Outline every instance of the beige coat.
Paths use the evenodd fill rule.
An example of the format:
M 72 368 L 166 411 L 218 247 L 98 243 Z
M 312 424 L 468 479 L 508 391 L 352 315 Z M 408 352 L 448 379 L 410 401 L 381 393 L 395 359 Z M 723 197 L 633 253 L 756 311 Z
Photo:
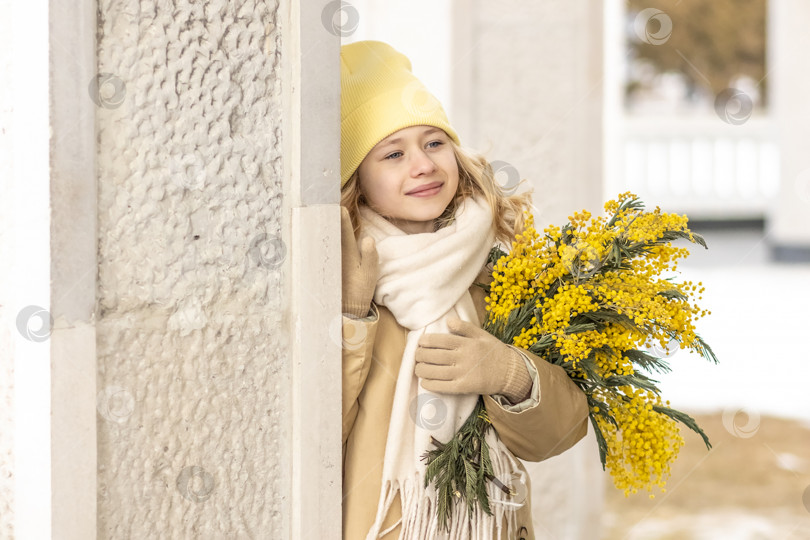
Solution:
M 399 324 L 387 308 L 372 303 L 372 314 L 362 319 L 343 318 L 343 333 L 345 341 L 343 351 L 343 533 L 346 540 L 363 540 L 375 519 L 380 490 L 386 440 L 395 387 L 408 330 Z M 500 438 L 514 455 L 526 461 L 540 461 L 561 453 L 571 447 L 586 434 L 588 409 L 584 393 L 571 381 L 562 368 L 524 350 L 526 356 L 536 368 L 531 398 L 512 407 L 502 396 L 484 396 L 489 417 Z M 534 539 L 531 512 L 531 501 L 528 497 L 518 513 L 519 538 Z M 485 292 L 474 284 L 469 288 L 481 321 L 485 320 Z M 398 494 L 382 526 L 384 530 L 402 517 Z M 486 283 L 491 282 L 491 266 L 483 269 L 476 281 Z M 398 538 L 400 530 L 399 526 L 384 536 L 385 540 Z

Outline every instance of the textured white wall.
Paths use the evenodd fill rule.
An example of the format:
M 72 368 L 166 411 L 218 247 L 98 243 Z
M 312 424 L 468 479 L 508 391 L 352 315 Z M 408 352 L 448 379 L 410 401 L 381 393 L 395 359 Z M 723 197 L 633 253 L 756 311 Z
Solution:
M 283 196 L 280 23 L 277 1 L 239 1 L 177 2 L 101 0 L 98 5 L 98 71 L 104 79 L 97 116 L 98 144 L 99 255 L 98 302 L 98 520 L 98 538 L 279 538 L 289 536 L 290 492 L 289 415 L 289 346 L 283 307 L 287 301 L 281 282 L 286 260 L 282 238 Z

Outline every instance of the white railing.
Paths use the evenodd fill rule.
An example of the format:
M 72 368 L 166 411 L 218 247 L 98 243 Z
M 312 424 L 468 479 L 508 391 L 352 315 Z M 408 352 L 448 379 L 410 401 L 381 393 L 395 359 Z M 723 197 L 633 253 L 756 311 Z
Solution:
M 673 118 L 623 116 L 619 126 L 621 142 L 615 148 L 621 153 L 615 161 L 617 168 L 606 190 L 612 194 L 628 190 L 638 194 L 651 207 L 658 205 L 667 211 L 686 213 L 692 218 L 715 219 L 762 218 L 779 188 L 779 154 L 772 123 L 768 118 L 753 116 L 741 125 L 726 124 L 716 116 Z

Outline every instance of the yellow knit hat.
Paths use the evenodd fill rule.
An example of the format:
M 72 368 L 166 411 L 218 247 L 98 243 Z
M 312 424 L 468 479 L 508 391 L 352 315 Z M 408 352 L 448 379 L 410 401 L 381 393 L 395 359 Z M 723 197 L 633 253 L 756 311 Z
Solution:
M 450 125 L 445 112 L 440 103 L 412 73 L 409 59 L 384 42 L 367 40 L 344 45 L 341 50 L 341 188 L 343 187 L 371 149 L 380 141 L 398 130 L 415 125 L 428 125 L 441 128 L 459 145 L 459 137 Z

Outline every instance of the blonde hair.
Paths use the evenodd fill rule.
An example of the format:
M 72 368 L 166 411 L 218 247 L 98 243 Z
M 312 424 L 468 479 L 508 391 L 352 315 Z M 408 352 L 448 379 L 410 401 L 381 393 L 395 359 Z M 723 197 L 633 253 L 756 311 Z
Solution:
M 507 194 L 495 179 L 495 172 L 489 161 L 480 154 L 457 145 L 452 139 L 447 139 L 454 153 L 459 173 L 459 180 L 456 194 L 445 210 L 436 220 L 435 230 L 439 230 L 453 222 L 456 210 L 466 198 L 475 195 L 483 196 L 489 204 L 493 215 L 496 242 L 500 242 L 509 251 L 514 237 L 525 229 L 524 211 L 530 209 L 533 189 L 517 195 Z M 358 167 L 341 190 L 341 205 L 346 207 L 351 218 L 356 238 L 360 236 L 362 229 L 359 217 L 359 206 L 367 203 L 360 187 Z

